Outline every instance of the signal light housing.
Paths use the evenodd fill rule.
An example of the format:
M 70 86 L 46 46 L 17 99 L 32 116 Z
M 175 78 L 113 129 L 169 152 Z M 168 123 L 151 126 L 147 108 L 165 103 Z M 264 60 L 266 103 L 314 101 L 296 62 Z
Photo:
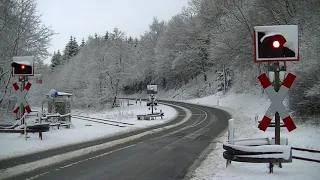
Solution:
M 298 31 L 298 26 L 294 25 L 278 25 L 276 26 L 258 26 L 254 27 L 254 57 L 255 62 L 262 62 L 283 61 L 299 61 L 299 54 Z
M 11 63 L 12 71 L 12 75 L 15 76 L 34 76 L 34 66 L 33 61 L 34 63 L 33 56 L 19 56 L 17 57 L 13 57 L 13 62 Z

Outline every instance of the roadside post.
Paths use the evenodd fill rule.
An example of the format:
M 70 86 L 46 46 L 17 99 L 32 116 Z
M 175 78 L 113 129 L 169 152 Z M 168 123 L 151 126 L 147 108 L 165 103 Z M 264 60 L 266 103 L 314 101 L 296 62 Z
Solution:
M 234 143 L 234 119 L 229 119 L 228 122 L 228 143 L 233 145 Z M 231 160 L 226 160 L 226 167 L 231 164 Z
M 258 26 L 254 27 L 254 61 L 257 63 L 273 63 L 273 67 L 268 70 L 274 71 L 274 88 L 266 75 L 267 74 L 261 74 L 258 78 L 262 86 L 267 93 L 272 102 L 270 106 L 265 115 L 258 126 L 260 130 L 265 131 L 275 115 L 275 144 L 278 145 L 280 144 L 280 117 L 282 118 L 284 123 L 289 132 L 297 128 L 296 127 L 289 114 L 281 102 L 284 98 L 292 84 L 295 78 L 294 75 L 289 73 L 283 82 L 281 87 L 280 76 L 280 71 L 286 71 L 286 61 L 299 61 L 298 25 L 277 25 L 275 26 Z M 269 163 L 270 173 L 273 167 L 273 163 Z M 280 66 L 280 62 L 284 62 L 284 66 Z M 278 166 L 282 167 L 281 162 Z
M 14 56 L 11 64 L 12 70 L 12 76 L 14 76 L 18 77 L 19 81 L 20 87 L 19 87 L 18 83 L 14 83 L 13 85 L 15 92 L 16 90 L 18 100 L 13 111 L 16 115 L 19 111 L 19 116 L 21 120 L 21 125 L 25 124 L 25 121 L 23 117 L 25 112 L 25 109 L 29 114 L 31 111 L 31 109 L 27 102 L 25 98 L 32 84 L 28 82 L 28 76 L 34 76 L 34 57 L 32 56 Z
M 151 107 L 151 114 L 155 113 L 153 112 L 154 108 L 156 111 L 156 107 L 155 107 L 157 104 L 156 100 L 156 96 L 155 96 L 157 93 L 157 85 L 147 85 L 147 94 L 149 94 L 149 99 L 147 103 L 147 106 L 152 106 L 148 108 L 150 109 Z

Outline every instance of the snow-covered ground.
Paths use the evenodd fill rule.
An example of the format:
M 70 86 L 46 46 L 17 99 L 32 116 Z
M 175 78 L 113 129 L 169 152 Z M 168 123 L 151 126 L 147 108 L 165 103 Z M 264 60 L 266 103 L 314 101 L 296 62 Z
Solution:
M 114 135 L 135 130 L 137 129 L 164 123 L 168 121 L 178 114 L 172 107 L 159 104 L 155 112 L 159 112 L 160 108 L 164 113 L 163 121 L 159 118 L 149 121 L 144 120 L 144 121 L 137 120 L 136 114 L 147 114 L 152 112 L 147 107 L 145 102 L 139 103 L 136 105 L 134 101 L 129 102 L 132 104 L 129 108 L 125 101 L 124 106 L 110 110 L 106 110 L 102 112 L 98 112 L 87 110 L 73 110 L 72 114 L 97 118 L 106 119 L 110 119 L 114 121 L 130 123 L 135 125 L 128 127 L 119 127 L 93 122 L 72 118 L 72 128 L 68 129 L 62 127 L 59 129 L 52 129 L 48 132 L 43 133 L 43 140 L 39 140 L 38 133 L 33 134 L 29 133 L 29 138 L 25 141 L 24 135 L 16 134 L 12 134 L 0 133 L 0 140 L 1 148 L 0 151 L 0 159 L 4 159 L 15 156 L 32 153 L 45 150 L 77 143 L 89 141 Z
M 246 180 L 261 179 L 279 179 L 283 180 L 302 179 L 320 179 L 320 163 L 303 161 L 294 159 L 292 163 L 284 164 L 282 169 L 275 167 L 274 170 L 274 174 L 268 174 L 268 164 L 257 164 L 234 162 L 226 168 L 226 161 L 222 155 L 224 151 L 222 147 L 223 143 L 227 141 L 227 132 L 220 137 L 219 137 L 217 145 L 196 170 L 192 173 L 192 180 L 241 179 Z M 260 131 L 254 119 L 256 114 L 259 116 L 260 121 L 270 104 L 270 100 L 264 95 L 262 95 L 260 89 L 257 88 L 253 91 L 246 94 L 241 94 L 229 93 L 224 96 L 218 94 L 199 99 L 186 100 L 189 102 L 209 105 L 214 106 L 219 106 L 220 108 L 225 109 L 232 113 L 235 120 L 235 139 L 242 138 L 274 137 L 274 129 L 269 127 L 266 132 Z M 310 124 L 300 124 L 296 122 L 297 129 L 289 133 L 285 127 L 281 129 L 281 137 L 287 137 L 290 145 L 294 147 L 299 147 L 320 150 L 320 128 Z M 293 155 L 311 158 L 320 160 L 320 154 L 301 152 L 293 150 Z

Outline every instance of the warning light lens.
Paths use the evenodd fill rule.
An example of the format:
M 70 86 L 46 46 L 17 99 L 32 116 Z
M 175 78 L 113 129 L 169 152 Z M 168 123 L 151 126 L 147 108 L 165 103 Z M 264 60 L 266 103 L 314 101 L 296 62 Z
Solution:
M 274 41 L 273 44 L 274 49 L 275 48 L 279 48 L 280 46 L 280 42 L 278 41 Z
M 21 69 L 24 70 L 26 69 L 26 66 L 25 65 L 21 65 Z

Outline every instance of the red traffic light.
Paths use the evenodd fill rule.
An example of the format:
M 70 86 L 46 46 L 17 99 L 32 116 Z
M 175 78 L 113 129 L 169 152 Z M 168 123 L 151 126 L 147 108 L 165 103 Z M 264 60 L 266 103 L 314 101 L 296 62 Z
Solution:
M 268 45 L 270 45 L 274 48 L 279 48 L 283 46 L 286 42 L 286 40 L 282 35 L 278 34 L 271 34 L 264 36 L 262 39 L 262 43 L 267 43 L 265 44 L 271 43 Z
M 14 62 L 11 64 L 12 68 L 12 75 L 15 76 L 33 76 L 33 66 L 28 65 L 24 64 L 21 64 Z
M 280 46 L 280 42 L 276 40 L 275 42 L 274 40 L 272 44 L 274 48 L 279 48 Z
M 299 54 L 298 31 L 298 25 L 275 25 L 273 26 L 254 26 L 254 38 L 253 36 L 254 43 L 254 52 L 255 62 L 267 62 L 290 61 L 299 61 Z

